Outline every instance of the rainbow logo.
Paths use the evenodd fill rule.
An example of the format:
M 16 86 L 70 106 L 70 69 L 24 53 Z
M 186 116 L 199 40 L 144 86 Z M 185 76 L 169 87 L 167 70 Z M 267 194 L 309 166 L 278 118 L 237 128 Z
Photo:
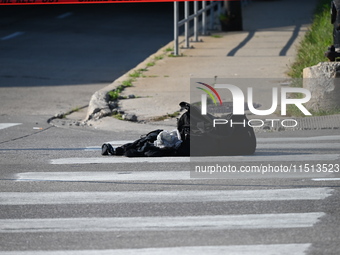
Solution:
M 202 90 L 207 93 L 214 103 L 216 106 L 217 104 L 217 102 L 216 98 L 219 100 L 219 104 L 222 105 L 223 103 L 220 96 L 216 90 L 211 86 L 207 84 L 201 82 L 197 82 L 197 83 L 202 85 L 210 89 L 211 91 L 208 90 L 204 88 L 198 87 L 196 88 Z M 214 96 L 213 94 L 214 92 Z

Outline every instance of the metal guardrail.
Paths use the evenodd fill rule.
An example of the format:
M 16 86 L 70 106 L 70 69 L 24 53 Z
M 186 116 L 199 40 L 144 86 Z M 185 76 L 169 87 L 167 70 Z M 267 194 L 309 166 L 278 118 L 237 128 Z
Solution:
M 209 22 L 209 29 L 213 29 L 214 23 L 218 15 L 222 13 L 224 1 L 201 1 L 201 9 L 199 9 L 199 1 L 194 1 L 194 10 L 192 14 L 189 14 L 189 1 L 184 1 L 184 19 L 179 20 L 179 2 L 174 0 L 174 55 L 177 56 L 179 55 L 179 31 L 180 27 L 184 25 L 184 48 L 190 48 L 190 29 L 189 25 L 192 20 L 194 21 L 193 32 L 193 38 L 192 42 L 199 42 L 198 35 L 199 37 L 199 30 L 201 30 L 201 35 L 207 35 L 207 25 Z M 247 5 L 252 0 L 241 0 L 243 6 Z M 201 22 L 201 26 L 199 26 L 199 17 L 202 16 Z M 207 15 L 209 10 L 209 20 L 208 22 Z
M 194 7 L 194 13 L 189 16 L 189 1 L 184 1 L 184 19 L 179 20 L 179 2 L 175 0 L 174 5 L 174 55 L 179 55 L 179 31 L 180 27 L 184 25 L 184 32 L 185 44 L 184 48 L 190 48 L 190 43 L 189 39 L 190 35 L 190 31 L 189 23 L 194 19 L 194 24 L 193 29 L 194 37 L 193 42 L 197 42 L 199 41 L 198 37 L 200 28 L 199 25 L 199 16 L 203 15 L 202 16 L 201 25 L 202 35 L 206 35 L 207 31 L 207 13 L 210 9 L 209 22 L 209 26 L 211 30 L 213 27 L 214 20 L 216 13 L 220 14 L 222 10 L 223 1 L 202 1 L 202 7 L 203 8 L 199 9 L 199 1 L 193 1 Z M 214 10 L 217 5 L 217 12 Z M 206 3 L 209 2 L 209 4 Z

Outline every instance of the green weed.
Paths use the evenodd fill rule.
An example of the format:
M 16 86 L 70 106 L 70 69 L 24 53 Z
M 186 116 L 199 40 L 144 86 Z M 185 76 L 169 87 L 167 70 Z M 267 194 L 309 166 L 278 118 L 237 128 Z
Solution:
M 324 54 L 328 47 L 333 44 L 333 40 L 332 35 L 333 27 L 331 23 L 330 12 L 330 0 L 319 0 L 314 16 L 312 25 L 301 42 L 298 48 L 297 56 L 294 63 L 290 66 L 290 70 L 288 72 L 288 76 L 295 78 L 302 78 L 302 73 L 304 68 L 315 65 L 321 62 L 328 61 Z

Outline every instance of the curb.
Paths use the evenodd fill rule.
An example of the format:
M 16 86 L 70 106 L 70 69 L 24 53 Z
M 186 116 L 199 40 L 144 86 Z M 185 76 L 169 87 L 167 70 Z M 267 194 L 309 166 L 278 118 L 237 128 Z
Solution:
M 99 119 L 107 116 L 112 115 L 112 112 L 109 105 L 109 99 L 108 92 L 115 90 L 118 86 L 122 85 L 122 82 L 131 79 L 130 74 L 140 69 L 147 68 L 147 62 L 154 61 L 156 56 L 162 55 L 166 54 L 165 49 L 172 47 L 174 42 L 171 41 L 153 54 L 148 57 L 143 61 L 120 77 L 114 81 L 109 85 L 95 92 L 91 97 L 89 104 L 87 113 L 84 121 L 93 120 L 99 120 Z M 116 101 L 119 103 L 119 100 Z

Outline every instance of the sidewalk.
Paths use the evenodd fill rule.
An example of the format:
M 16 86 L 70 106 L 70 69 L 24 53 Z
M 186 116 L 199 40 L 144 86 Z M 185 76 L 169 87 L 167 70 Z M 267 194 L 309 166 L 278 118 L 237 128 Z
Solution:
M 165 49 L 174 47 L 172 42 L 151 56 L 136 67 L 115 81 L 110 85 L 98 91 L 93 95 L 88 108 L 67 117 L 71 120 L 83 120 L 95 112 L 99 114 L 106 114 L 110 112 L 108 105 L 104 99 L 107 92 L 117 87 L 125 80 L 130 79 L 129 75 L 136 70 L 147 68 L 147 71 L 142 72 L 143 77 L 139 77 L 133 83 L 133 87 L 126 88 L 123 92 L 123 96 L 134 95 L 138 98 L 119 100 L 119 107 L 125 113 L 136 115 L 139 121 L 153 125 L 171 125 L 175 127 L 176 123 L 174 119 L 163 121 L 153 121 L 159 117 L 174 113 L 179 110 L 179 101 L 190 101 L 190 78 L 241 78 L 264 79 L 268 81 L 254 85 L 258 94 L 254 99 L 255 103 L 260 101 L 263 109 L 268 109 L 271 105 L 271 87 L 278 87 L 285 83 L 288 67 L 294 60 L 298 43 L 303 37 L 311 21 L 313 13 L 317 0 L 278 0 L 276 1 L 253 1 L 243 9 L 244 25 L 244 32 L 214 32 L 209 36 L 200 37 L 204 42 L 192 43 L 193 49 L 180 49 L 181 57 L 169 57 Z M 125 121 L 120 121 L 112 117 L 105 117 L 97 121 L 92 120 L 87 122 L 99 129 L 110 130 L 135 130 L 139 124 Z M 154 66 L 147 67 L 149 62 L 155 62 Z M 150 128 L 144 125 L 146 129 Z

